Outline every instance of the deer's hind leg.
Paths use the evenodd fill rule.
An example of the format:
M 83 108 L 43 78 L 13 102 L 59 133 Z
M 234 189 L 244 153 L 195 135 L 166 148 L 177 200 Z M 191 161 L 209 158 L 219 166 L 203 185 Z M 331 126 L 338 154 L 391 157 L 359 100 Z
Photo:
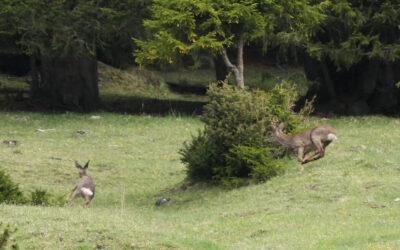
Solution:
M 76 193 L 71 202 L 71 204 L 74 204 L 77 199 L 83 196 L 82 195 L 81 193 Z
M 325 151 L 325 147 L 327 146 L 323 145 L 323 144 L 319 138 L 317 138 L 312 140 L 316 148 L 316 152 L 314 154 L 305 156 L 303 160 L 303 162 L 304 164 L 312 161 L 317 160 L 323 157 L 324 157 Z
M 85 202 L 85 206 L 87 206 L 91 201 L 91 197 L 87 195 L 84 195 Z

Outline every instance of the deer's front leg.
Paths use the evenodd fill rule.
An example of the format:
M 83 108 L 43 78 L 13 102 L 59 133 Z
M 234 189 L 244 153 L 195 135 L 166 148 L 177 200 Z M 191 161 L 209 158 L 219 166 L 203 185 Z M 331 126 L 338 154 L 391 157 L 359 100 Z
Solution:
M 75 186 L 71 191 L 69 194 L 69 197 L 71 197 L 74 192 L 77 188 L 77 186 Z
M 301 172 L 304 171 L 304 157 L 303 159 L 304 153 L 304 147 L 299 147 L 298 150 L 298 158 L 297 156 L 298 161 L 302 163 L 301 166 L 300 172 L 301 170 Z
M 304 147 L 299 147 L 297 151 L 298 153 L 298 154 L 297 158 L 299 162 L 303 162 L 304 158 L 303 160 Z

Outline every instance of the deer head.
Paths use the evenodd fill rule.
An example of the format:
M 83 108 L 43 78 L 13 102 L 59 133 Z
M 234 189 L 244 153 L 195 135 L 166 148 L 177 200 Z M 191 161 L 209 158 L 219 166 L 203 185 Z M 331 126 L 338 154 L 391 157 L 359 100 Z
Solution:
M 75 165 L 79 170 L 79 175 L 80 177 L 87 176 L 87 170 L 89 165 L 90 159 L 84 166 L 83 168 L 77 161 L 75 161 Z

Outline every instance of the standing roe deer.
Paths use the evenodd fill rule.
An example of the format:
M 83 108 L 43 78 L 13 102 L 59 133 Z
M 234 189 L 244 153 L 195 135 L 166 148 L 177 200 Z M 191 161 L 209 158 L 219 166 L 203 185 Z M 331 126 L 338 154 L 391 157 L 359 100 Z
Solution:
M 89 163 L 89 161 L 88 161 L 83 168 L 76 160 L 75 162 L 75 166 L 79 169 L 79 173 L 80 179 L 76 186 L 73 189 L 71 193 L 75 192 L 76 191 L 74 196 L 71 202 L 73 204 L 77 199 L 81 197 L 85 199 L 85 205 L 89 204 L 93 198 L 95 193 L 95 186 L 93 181 L 92 178 L 87 175 L 87 171 Z
M 304 164 L 318 159 L 324 157 L 325 152 L 325 148 L 333 141 L 337 139 L 336 132 L 331 126 L 327 125 L 321 125 L 305 131 L 299 133 L 291 136 L 283 133 L 283 128 L 284 124 L 281 122 L 278 128 L 274 122 L 271 126 L 273 131 L 273 136 L 276 141 L 283 146 L 291 149 L 297 151 L 298 157 L 298 161 L 302 163 L 301 170 L 302 172 L 304 169 Z M 317 151 L 313 154 L 306 155 L 312 151 Z

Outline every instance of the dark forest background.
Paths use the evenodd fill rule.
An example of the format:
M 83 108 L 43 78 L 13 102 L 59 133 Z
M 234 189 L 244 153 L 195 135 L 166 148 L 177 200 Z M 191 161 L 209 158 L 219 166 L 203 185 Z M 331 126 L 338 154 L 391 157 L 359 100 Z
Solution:
M 29 87 L 28 102 L 31 107 L 44 104 L 49 109 L 84 111 L 92 111 L 102 106 L 99 96 L 99 62 L 123 69 L 136 65 L 142 68 L 172 70 L 197 66 L 204 57 L 215 72 L 215 80 L 224 80 L 230 71 L 234 77 L 232 84 L 247 86 L 243 73 L 249 64 L 267 65 L 277 67 L 287 64 L 303 67 L 307 80 L 314 82 L 299 102 L 317 95 L 316 108 L 339 114 L 360 114 L 379 113 L 391 115 L 400 113 L 400 1 L 324 1 L 318 0 L 310 1 L 300 0 L 292 1 L 231 1 L 225 0 L 211 1 L 163 1 L 159 0 L 87 1 L 34 0 L 30 1 L 12 0 L 1 0 L 0 5 L 0 72 L 7 75 L 24 76 Z

